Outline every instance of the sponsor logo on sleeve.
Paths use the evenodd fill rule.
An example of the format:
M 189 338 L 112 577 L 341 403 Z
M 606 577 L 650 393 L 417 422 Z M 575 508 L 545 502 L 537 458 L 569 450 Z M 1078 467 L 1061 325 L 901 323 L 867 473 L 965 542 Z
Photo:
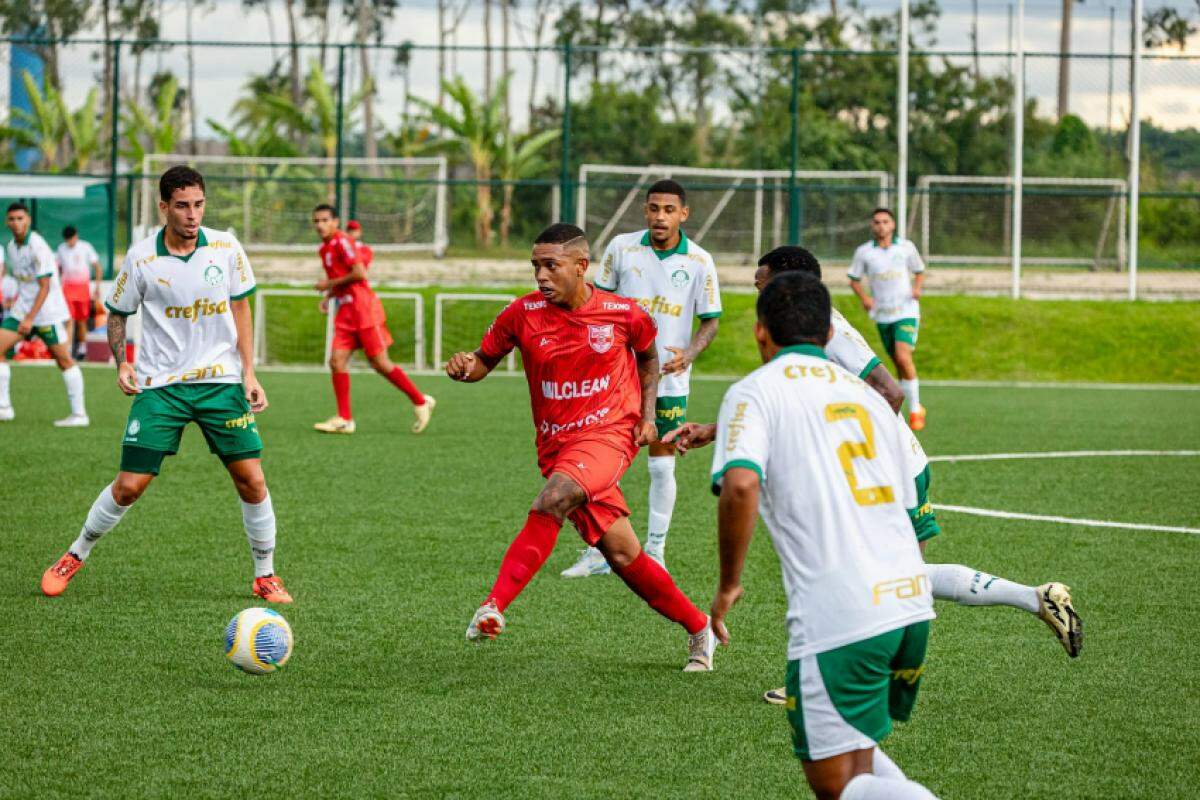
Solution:
M 728 426 L 728 431 L 726 447 L 726 452 L 733 452 L 737 446 L 738 439 L 745 428 L 745 416 L 748 406 L 748 402 L 741 402 L 736 405 L 734 417 L 733 415 Z
M 119 276 L 114 287 L 112 297 L 112 301 L 114 304 L 119 301 L 127 285 L 129 273 L 124 271 Z

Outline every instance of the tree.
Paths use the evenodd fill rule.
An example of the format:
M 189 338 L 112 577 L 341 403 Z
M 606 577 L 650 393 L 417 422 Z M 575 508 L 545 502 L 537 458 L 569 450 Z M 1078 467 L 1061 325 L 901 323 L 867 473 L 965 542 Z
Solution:
M 54 172 L 58 170 L 66 129 L 63 111 L 64 105 L 60 93 L 47 76 L 40 87 L 27 69 L 22 73 L 21 78 L 30 102 L 30 110 L 13 108 L 9 125 L 0 128 L 0 136 L 11 139 L 22 147 L 37 149 L 44 169 Z
M 398 5 L 397 0 L 355 0 L 347 5 L 347 15 L 352 13 L 355 26 L 355 40 L 357 44 L 360 63 L 360 84 L 359 93 L 362 99 L 364 130 L 364 153 L 367 159 L 373 161 L 378 158 L 378 148 L 374 109 L 375 86 L 372 77 L 369 57 L 370 51 L 364 45 L 371 41 L 377 44 L 382 41 L 385 23 L 394 13 Z
M 169 75 L 159 80 L 156 94 L 152 98 L 152 107 L 148 109 L 137 103 L 127 103 L 122 122 L 125 133 L 126 148 L 122 153 L 130 162 L 140 168 L 147 153 L 171 153 L 175 151 L 176 132 L 179 128 L 180 107 L 178 83 L 174 76 Z
M 88 12 L 93 4 L 87 0 L 0 0 L 0 20 L 4 34 L 20 37 L 37 37 L 40 41 L 27 45 L 41 56 L 45 63 L 48 83 L 57 91 L 61 91 L 62 87 L 59 71 L 58 48 L 90 24 Z
M 1059 59 L 1057 102 L 1057 116 L 1061 121 L 1069 112 L 1070 74 L 1070 59 L 1073 4 L 1083 0 L 1062 0 L 1062 8 L 1060 24 Z
M 499 227 L 500 247 L 507 248 L 512 220 L 513 197 L 515 189 L 515 182 L 531 177 L 544 170 L 548 163 L 540 153 L 549 143 L 560 136 L 561 131 L 557 129 L 547 130 L 529 135 L 519 140 L 506 129 L 499 154 L 498 175 L 504 182 Z

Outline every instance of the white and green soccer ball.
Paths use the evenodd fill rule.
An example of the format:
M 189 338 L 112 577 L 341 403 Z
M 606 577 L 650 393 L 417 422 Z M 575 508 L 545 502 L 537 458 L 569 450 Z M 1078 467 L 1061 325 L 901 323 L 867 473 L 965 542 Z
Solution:
M 225 630 L 225 654 L 230 663 L 242 671 L 253 674 L 265 674 L 278 671 L 287 663 L 293 651 L 293 633 L 285 619 L 278 613 L 267 608 L 251 607 L 240 612 L 230 621 Z

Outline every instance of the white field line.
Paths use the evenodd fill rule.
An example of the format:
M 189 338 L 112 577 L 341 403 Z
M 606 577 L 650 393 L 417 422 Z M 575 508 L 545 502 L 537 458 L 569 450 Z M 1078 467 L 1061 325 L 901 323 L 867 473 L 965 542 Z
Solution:
M 985 517 L 1056 523 L 1080 526 L 1179 533 L 1200 535 L 1200 528 L 1159 525 L 1073 518 L 1049 515 L 1038 515 L 953 505 L 936 504 L 932 506 L 939 511 L 947 511 Z
M 1061 451 L 951 455 L 929 456 L 929 462 L 945 462 L 949 463 L 978 461 L 1040 459 L 1095 457 L 1169 457 L 1200 456 L 1200 450 L 1175 450 L 1169 451 L 1147 450 L 1124 450 L 1086 451 Z

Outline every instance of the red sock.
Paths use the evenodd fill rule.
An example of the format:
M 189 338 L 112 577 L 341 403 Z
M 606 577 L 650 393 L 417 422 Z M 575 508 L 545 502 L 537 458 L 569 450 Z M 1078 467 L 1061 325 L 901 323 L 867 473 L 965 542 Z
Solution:
M 385 376 L 391 383 L 405 393 L 414 405 L 421 405 L 425 403 L 425 397 L 423 394 L 408 377 L 401 367 L 395 366 L 392 371 Z
M 704 629 L 708 622 L 707 615 L 698 608 L 680 591 L 667 571 L 642 551 L 630 565 L 622 569 L 613 568 L 626 584 L 653 609 L 668 619 L 681 625 L 692 635 Z
M 350 394 L 350 374 L 347 372 L 332 372 L 332 381 L 336 400 L 338 417 L 348 420 L 352 419 L 351 413 Z
M 485 602 L 492 601 L 500 611 L 504 610 L 525 587 L 547 559 L 554 547 L 562 523 L 553 516 L 537 511 L 531 511 L 523 528 L 510 545 L 503 558 L 497 578 Z

